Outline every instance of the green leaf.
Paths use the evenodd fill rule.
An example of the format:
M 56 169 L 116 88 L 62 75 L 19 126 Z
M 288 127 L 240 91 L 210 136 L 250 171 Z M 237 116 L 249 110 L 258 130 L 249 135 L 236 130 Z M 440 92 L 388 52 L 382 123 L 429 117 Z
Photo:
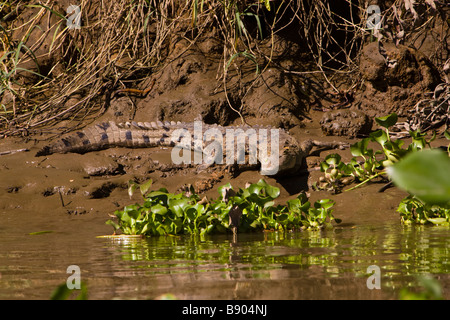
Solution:
M 396 185 L 416 196 L 427 203 L 432 204 L 445 204 L 450 202 L 450 159 L 445 152 L 435 149 L 427 149 L 422 151 L 414 152 L 408 155 L 396 164 L 388 168 L 388 173 Z
M 185 214 L 189 221 L 193 221 L 195 220 L 197 216 L 197 212 L 196 208 L 192 207 L 188 207 L 190 208 L 186 209 Z
M 385 131 L 381 130 L 377 130 L 369 134 L 370 138 L 372 138 L 372 140 L 378 142 L 382 147 L 388 140 L 389 142 L 389 137 L 387 133 Z
M 27 235 L 39 235 L 48 233 L 52 233 L 54 231 L 48 230 L 44 230 L 46 231 L 42 231 L 32 232 Z
M 329 164 L 324 161 L 323 160 L 320 164 L 320 168 L 321 172 L 326 172 L 326 170 L 330 167 Z
M 398 117 L 396 113 L 393 113 L 389 115 L 383 117 L 375 118 L 375 120 L 377 123 L 379 125 L 387 129 L 397 123 Z
M 107 225 L 111 225 L 114 229 L 115 231 L 121 228 L 120 227 L 118 224 L 111 220 L 109 220 L 105 222 Z
M 64 284 L 59 285 L 52 293 L 50 297 L 51 300 L 67 300 L 72 293 L 72 290 L 68 288 L 66 283 L 62 283 Z
M 262 186 L 257 184 L 251 184 L 247 189 L 250 194 L 249 196 L 253 194 L 255 195 L 259 195 L 261 190 L 265 187 Z
M 265 203 L 263 207 L 265 209 L 266 209 L 273 206 L 274 205 L 274 201 L 269 201 Z
M 166 235 L 167 233 L 163 225 L 161 225 L 161 224 L 157 226 L 156 229 L 156 233 L 160 235 Z
M 79 294 L 74 298 L 77 300 L 87 300 L 87 289 L 86 285 L 82 282 L 79 290 L 74 289 L 70 289 L 68 288 L 66 283 L 64 283 L 58 286 L 52 293 L 50 297 L 51 300 L 66 300 L 75 292 Z
M 297 199 L 299 199 L 301 204 L 303 205 L 304 204 L 309 203 L 307 195 L 303 192 L 301 193 L 297 196 Z
M 338 154 L 330 154 L 326 156 L 324 160 L 327 164 L 335 166 L 339 164 L 341 161 L 341 156 Z
M 168 209 L 160 204 L 157 204 L 151 207 L 151 211 L 155 214 L 164 215 L 167 213 Z
M 160 201 L 166 205 L 169 197 L 168 192 L 166 189 L 162 188 L 161 189 L 157 191 L 153 191 L 146 195 L 148 196 L 145 196 L 149 199 L 156 199 Z
M 128 214 L 127 212 L 123 212 L 123 213 L 120 217 L 121 221 L 125 223 L 126 225 L 130 225 L 131 223 L 131 218 Z
M 133 196 L 134 192 L 136 189 L 138 185 L 137 183 L 132 180 L 129 180 L 128 183 L 128 194 L 130 198 Z
M 185 209 L 188 205 L 189 207 L 189 200 L 188 198 L 184 198 L 182 199 L 170 199 L 168 202 L 169 207 L 172 212 L 174 212 L 177 217 L 182 217 Z
M 315 202 L 315 207 L 317 208 L 321 207 L 325 209 L 328 209 L 334 206 L 335 202 L 333 200 L 329 199 L 322 199 Z
M 140 212 L 137 210 L 129 210 L 131 211 L 127 211 L 128 216 L 133 219 L 135 220 L 139 220 L 138 219 L 140 216 Z
M 445 131 L 444 134 L 445 138 L 448 140 L 450 140 L 450 132 L 449 131 Z
M 147 180 L 149 181 L 144 182 L 144 183 L 139 185 L 140 191 L 143 196 L 146 194 L 152 185 L 152 179 Z
M 442 224 L 447 222 L 447 219 L 445 218 L 429 218 L 426 220 L 434 224 Z
M 233 189 L 230 183 L 228 183 L 224 185 L 219 187 L 218 190 L 219 194 L 222 195 L 222 192 L 224 188 L 231 189 Z
M 264 179 L 260 179 L 257 184 L 258 185 L 264 187 L 266 194 L 272 198 L 273 199 L 277 198 L 280 194 L 280 189 L 276 187 L 269 185 Z
M 362 156 L 366 155 L 367 151 L 367 147 L 369 142 L 369 138 L 365 138 L 350 146 L 350 150 L 353 156 Z

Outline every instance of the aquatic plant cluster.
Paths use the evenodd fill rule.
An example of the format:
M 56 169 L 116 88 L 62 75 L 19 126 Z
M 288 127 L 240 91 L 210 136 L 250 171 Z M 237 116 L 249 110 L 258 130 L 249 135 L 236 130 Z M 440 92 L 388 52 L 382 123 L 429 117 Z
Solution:
M 331 220 L 341 222 L 332 215 L 334 200 L 326 199 L 316 201 L 312 206 L 305 193 L 301 193 L 294 199 L 288 200 L 286 205 L 275 205 L 275 199 L 280 195 L 280 190 L 262 179 L 237 191 L 229 184 L 219 187 L 218 191 L 222 196 L 213 201 L 201 199 L 191 186 L 187 193 L 172 194 L 164 188 L 154 191 L 148 192 L 152 184 L 151 180 L 140 185 L 130 180 L 128 192 L 131 196 L 138 187 L 144 199 L 144 205 L 133 204 L 115 212 L 118 222 L 111 220 L 107 221 L 115 230 L 130 235 L 163 235 L 224 233 L 230 230 L 244 232 L 263 230 L 284 231 L 311 229 L 318 229 L 331 224 Z M 431 142 L 435 137 L 435 133 L 428 141 L 425 134 L 418 131 L 410 131 L 411 142 L 405 149 L 403 140 L 390 138 L 389 130 L 397 121 L 397 114 L 392 114 L 375 120 L 383 129 L 372 132 L 369 136 L 353 144 L 350 149 L 353 157 L 347 165 L 338 154 L 329 154 L 321 164 L 321 171 L 325 173 L 319 184 L 315 183 L 315 189 L 341 192 L 348 178 L 360 183 L 343 191 L 350 191 L 378 178 L 390 183 L 394 182 L 397 186 L 409 192 L 408 196 L 401 201 L 397 209 L 404 224 L 418 223 L 423 224 L 429 223 L 443 225 L 450 225 L 450 144 L 446 152 L 431 148 Z M 375 142 L 382 148 L 376 151 L 368 147 L 369 142 Z M 450 134 L 445 131 L 445 137 L 450 140 Z
M 318 200 L 312 206 L 304 192 L 294 199 L 287 201 L 287 205 L 275 205 L 275 200 L 280 194 L 279 188 L 270 185 L 262 179 L 258 182 L 235 191 L 229 183 L 218 188 L 219 193 L 223 195 L 228 190 L 234 190 L 228 197 L 221 197 L 212 201 L 201 199 L 191 187 L 186 193 L 173 194 L 168 192 L 165 188 L 148 192 L 152 182 L 151 180 L 141 185 L 130 182 L 129 194 L 132 194 L 138 186 L 144 199 L 144 203 L 125 206 L 123 210 L 114 211 L 118 222 L 111 220 L 106 221 L 116 229 L 127 235 L 141 235 L 146 236 L 192 234 L 204 235 L 215 233 L 224 233 L 234 229 L 240 232 L 246 232 L 266 230 L 279 231 L 284 231 L 310 229 L 317 229 L 330 225 L 332 220 L 341 222 L 332 215 L 334 201 L 328 199 Z
M 315 189 L 334 191 L 336 193 L 341 192 L 349 178 L 360 183 L 355 186 L 344 191 L 352 190 L 378 178 L 387 182 L 391 180 L 399 187 L 411 194 L 402 200 L 397 209 L 400 214 L 402 223 L 409 224 L 414 222 L 421 224 L 429 223 L 450 225 L 450 144 L 445 152 L 438 149 L 432 149 L 431 143 L 436 137 L 435 132 L 428 141 L 426 135 L 418 130 L 409 132 L 412 141 L 405 149 L 403 140 L 390 138 L 389 128 L 395 125 L 397 121 L 397 115 L 394 113 L 387 116 L 374 119 L 383 128 L 373 132 L 369 136 L 353 144 L 350 149 L 353 157 L 348 164 L 344 163 L 338 154 L 331 154 L 325 158 L 320 167 L 325 176 L 320 178 L 320 182 L 315 184 Z M 374 149 L 368 148 L 369 142 L 376 142 L 382 149 L 374 152 Z M 450 141 L 450 134 L 447 130 L 444 135 Z

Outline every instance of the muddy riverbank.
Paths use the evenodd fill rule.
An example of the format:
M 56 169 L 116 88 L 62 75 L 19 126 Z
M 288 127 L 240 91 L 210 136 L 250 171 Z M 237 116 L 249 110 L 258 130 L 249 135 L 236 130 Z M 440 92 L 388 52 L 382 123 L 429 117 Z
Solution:
M 445 298 L 449 296 L 448 228 L 402 225 L 396 209 L 406 193 L 394 187 L 378 192 L 383 183 L 369 183 L 353 191 L 336 194 L 311 189 L 322 174 L 317 167 L 329 153 L 338 153 L 346 163 L 352 158 L 350 150 L 313 150 L 305 160 L 302 172 L 286 177 L 261 176 L 258 171 L 230 172 L 220 165 L 201 170 L 197 165 L 174 165 L 169 147 L 135 149 L 114 147 L 99 151 L 35 156 L 37 151 L 60 138 L 100 122 L 193 121 L 199 118 L 205 123 L 232 126 L 244 124 L 282 128 L 300 142 L 308 139 L 354 143 L 378 128 L 373 118 L 398 113 L 400 122 L 390 132 L 399 137 L 412 130 L 438 131 L 432 147 L 449 146 L 442 133 L 449 127 L 450 68 L 448 6 L 436 1 L 373 1 L 369 2 L 383 12 L 383 29 L 369 29 L 366 2 L 306 1 L 208 1 L 196 8 L 197 1 L 98 1 L 83 1 L 69 12 L 70 0 L 55 0 L 43 5 L 38 1 L 8 1 L 0 7 L 1 30 L 0 63 L 2 74 L 0 104 L 0 299 L 47 299 L 56 287 L 67 280 L 67 266 L 79 265 L 92 299 L 152 299 L 169 292 L 182 299 L 397 299 L 402 288 L 416 286 L 416 276 L 432 272 L 441 283 Z M 152 189 L 165 188 L 176 194 L 191 184 L 202 197 L 219 198 L 217 188 L 229 182 L 237 189 L 262 178 L 282 191 L 276 203 L 284 204 L 305 190 L 312 201 L 329 198 L 336 202 L 333 214 L 343 222 L 321 231 L 240 233 L 237 242 L 229 233 L 206 237 L 152 237 L 128 243 L 96 237 L 114 232 L 105 222 L 126 205 L 143 202 L 138 191 L 129 198 L 128 183 L 153 180 Z M 367 289 L 367 267 L 374 264 L 382 268 L 382 291 Z M 78 9 L 81 21 L 67 19 Z
M 171 166 L 170 148 L 144 148 L 140 149 L 116 148 L 82 154 L 57 154 L 41 157 L 35 157 L 36 152 L 48 142 L 25 141 L 20 138 L 1 139 L 1 150 L 16 150 L 25 148 L 29 151 L 0 156 L 0 186 L 1 192 L 0 211 L 4 217 L 33 211 L 33 216 L 25 218 L 29 222 L 34 219 L 48 222 L 52 229 L 62 230 L 66 228 L 66 224 L 58 225 L 51 221 L 58 215 L 59 219 L 85 220 L 90 221 L 94 219 L 99 231 L 97 235 L 112 232 L 104 223 L 114 211 L 132 203 L 141 201 L 140 195 L 136 192 L 130 200 L 127 190 L 129 180 L 143 182 L 152 179 L 154 190 L 164 186 L 171 192 L 181 192 L 186 185 L 192 184 L 199 194 L 207 196 L 211 199 L 218 197 L 217 187 L 229 182 L 236 187 L 243 187 L 246 182 L 255 182 L 262 178 L 281 189 L 280 204 L 292 198 L 302 191 L 310 192 L 312 201 L 322 198 L 331 198 L 337 202 L 335 216 L 343 219 L 343 223 L 354 224 L 400 219 L 395 211 L 397 204 L 407 194 L 393 187 L 382 193 L 376 192 L 383 184 L 373 184 L 348 192 L 336 195 L 323 191 L 319 192 L 311 190 L 311 185 L 316 182 L 322 173 L 318 170 L 301 173 L 295 176 L 276 178 L 260 175 L 259 171 L 246 171 L 231 174 L 218 165 L 200 172 L 196 166 Z M 319 122 L 323 112 L 312 112 L 311 120 L 305 123 L 304 127 L 291 130 L 291 134 L 298 139 L 308 138 L 325 141 L 340 141 L 354 143 L 356 139 L 325 136 L 322 132 Z M 350 149 L 321 151 L 306 158 L 306 168 L 316 168 L 327 154 L 338 153 L 347 161 L 351 158 Z M 446 139 L 439 139 L 432 143 L 437 146 L 444 145 Z

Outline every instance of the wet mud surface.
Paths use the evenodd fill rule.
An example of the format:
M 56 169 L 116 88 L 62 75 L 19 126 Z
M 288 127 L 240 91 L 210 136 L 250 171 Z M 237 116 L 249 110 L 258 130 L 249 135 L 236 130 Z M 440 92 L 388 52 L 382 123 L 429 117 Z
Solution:
M 180 166 L 171 163 L 171 149 L 162 147 L 139 149 L 115 148 L 83 154 L 69 153 L 35 157 L 36 151 L 60 137 L 59 133 L 105 121 L 177 121 L 190 122 L 200 118 L 207 124 L 240 125 L 243 118 L 250 125 L 267 125 L 288 130 L 299 142 L 307 139 L 353 143 L 376 128 L 373 119 L 396 111 L 403 121 L 418 102 L 431 95 L 437 84 L 444 83 L 443 68 L 430 62 L 438 43 L 434 38 L 416 38 L 424 45 L 397 45 L 371 41 L 363 45 L 357 69 L 341 79 L 339 74 L 332 77 L 336 87 L 313 70 L 317 69 L 302 49 L 302 43 L 278 32 L 258 42 L 260 57 L 270 57 L 270 64 L 263 58 L 259 59 L 260 74 L 255 74 L 255 61 L 238 56 L 223 75 L 223 50 L 218 30 L 211 29 L 194 42 L 174 32 L 163 47 L 164 66 L 138 75 L 139 80 L 117 81 L 105 92 L 98 89 L 89 110 L 102 109 L 85 116 L 76 115 L 30 130 L 10 120 L 0 138 L 0 284 L 0 298 L 47 298 L 52 290 L 67 278 L 66 267 L 77 263 L 87 276 L 92 298 L 154 298 L 169 291 L 182 299 L 362 299 L 397 298 L 400 286 L 411 285 L 414 274 L 429 272 L 439 274 L 446 297 L 449 291 L 448 229 L 405 230 L 395 209 L 406 193 L 394 187 L 378 193 L 383 184 L 368 184 L 355 190 L 334 195 L 324 191 L 312 191 L 311 186 L 321 174 L 317 167 L 327 154 L 339 153 L 344 161 L 351 160 L 350 150 L 313 151 L 306 159 L 304 171 L 298 175 L 280 178 L 262 176 L 256 171 L 229 172 L 219 165 L 200 171 L 196 165 Z M 193 185 L 197 192 L 211 199 L 218 197 L 217 187 L 229 182 L 237 188 L 262 178 L 282 191 L 276 203 L 283 203 L 304 191 L 309 192 L 311 201 L 330 197 L 336 202 L 333 214 L 343 222 L 328 231 L 314 233 L 302 232 L 285 235 L 276 233 L 240 234 L 238 243 L 231 241 L 230 235 L 220 235 L 201 242 L 185 237 L 157 237 L 134 243 L 116 243 L 95 237 L 112 233 L 112 228 L 105 223 L 115 211 L 129 204 L 143 201 L 138 191 L 130 198 L 127 191 L 129 181 L 143 182 L 153 179 L 152 190 L 164 187 L 173 193 L 181 192 L 184 186 Z M 384 274 L 384 291 L 368 290 L 366 285 L 367 265 L 381 264 Z M 38 54 L 39 64 L 49 69 L 49 76 L 58 77 L 65 69 L 57 63 L 63 56 L 56 54 L 46 60 Z M 78 105 L 85 99 L 86 91 L 68 93 L 58 111 Z M 15 103 L 14 96 L 5 90 L 0 102 L 9 108 Z M 130 67 L 129 61 L 117 59 L 110 66 L 123 71 Z M 54 94 L 55 87 L 36 97 L 45 101 Z M 32 43 L 38 43 L 42 34 L 33 32 L 28 39 Z M 436 147 L 449 144 L 445 139 L 439 138 L 431 144 Z M 32 16 L 31 10 L 18 20 L 19 26 Z M 49 31 L 43 45 L 51 45 L 53 32 Z M 99 65 L 111 63 L 113 57 L 105 55 Z M 24 78 L 18 73 L 18 79 L 28 83 L 37 80 Z M 48 114 L 38 114 L 37 121 L 44 121 Z M 448 59 L 444 52 L 439 55 L 442 63 Z M 442 36 L 448 31 L 437 24 Z M 29 151 L 8 153 L 25 148 Z M 13 38 L 21 36 L 19 28 Z M 134 90 L 145 94 L 129 94 Z
M 83 154 L 55 154 L 43 157 L 35 157 L 35 153 L 48 142 L 25 142 L 19 138 L 1 139 L 1 150 L 17 150 L 26 147 L 29 151 L 0 156 L 0 187 L 1 191 L 0 213 L 5 216 L 22 212 L 33 212 L 33 217 L 46 220 L 49 214 L 74 219 L 98 219 L 99 229 L 104 230 L 103 224 L 115 210 L 122 209 L 125 205 L 141 201 L 140 195 L 136 192 L 130 200 L 127 191 L 129 180 L 143 182 L 152 179 L 154 190 L 163 187 L 174 193 L 181 192 L 184 186 L 191 184 L 199 194 L 205 195 L 211 199 L 218 197 L 217 187 L 229 182 L 236 187 L 242 187 L 247 182 L 255 182 L 262 178 L 281 189 L 281 194 L 278 200 L 281 203 L 303 191 L 311 191 L 310 187 L 322 173 L 318 170 L 314 170 L 328 153 L 340 153 L 344 160 L 352 158 L 349 150 L 331 150 L 314 152 L 306 160 L 306 166 L 313 170 L 302 172 L 295 176 L 275 178 L 268 176 L 263 176 L 257 171 L 228 172 L 224 166 L 217 165 L 202 171 L 195 165 L 174 165 L 171 160 L 171 148 L 115 148 Z M 359 223 L 359 221 L 376 221 L 388 219 L 398 220 L 398 216 L 395 212 L 395 206 L 405 193 L 393 188 L 381 193 L 376 192 L 382 184 L 374 184 L 354 191 L 335 195 L 325 192 L 311 192 L 311 200 L 331 197 L 337 202 L 335 215 L 343 219 L 345 223 Z M 325 136 L 322 132 L 319 123 L 322 113 L 317 111 L 311 121 L 307 122 L 303 128 L 292 129 L 290 133 L 298 139 L 315 139 L 325 141 L 340 141 L 353 143 L 356 139 Z M 390 216 L 380 217 L 380 212 L 392 212 Z M 363 213 L 356 213 L 358 207 Z

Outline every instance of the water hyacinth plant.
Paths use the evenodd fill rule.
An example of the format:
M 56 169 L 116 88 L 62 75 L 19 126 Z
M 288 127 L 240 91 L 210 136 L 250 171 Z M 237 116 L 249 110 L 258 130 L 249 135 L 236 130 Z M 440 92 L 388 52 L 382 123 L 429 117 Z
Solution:
M 437 150 L 427 149 L 409 155 L 388 169 L 388 173 L 393 182 L 399 187 L 410 193 L 410 195 L 402 200 L 397 210 L 400 214 L 403 223 L 408 224 L 414 222 L 420 224 L 424 224 L 429 223 L 443 225 L 450 225 L 450 159 L 447 153 Z
M 262 178 L 261 180 L 242 189 L 240 188 L 227 198 L 220 197 L 213 201 L 201 200 L 198 194 L 191 188 L 187 194 L 180 193 L 176 194 L 170 193 L 164 188 L 154 191 L 147 192 L 152 181 L 145 183 L 145 187 L 140 189 L 144 199 L 144 203 L 125 206 L 123 210 L 118 210 L 114 213 L 118 221 L 108 220 L 107 224 L 112 225 L 115 231 L 120 230 L 123 234 L 149 236 L 189 234 L 197 234 L 201 235 L 217 233 L 225 233 L 233 227 L 230 212 L 234 210 L 239 212 L 239 220 L 237 228 L 238 232 L 247 232 L 267 230 L 278 231 L 285 231 L 305 229 L 318 229 L 331 224 L 332 219 L 340 223 L 332 214 L 333 201 L 328 199 L 318 201 L 312 206 L 305 194 L 300 194 L 297 198 L 288 201 L 287 205 L 275 205 L 274 201 L 280 194 L 279 188 L 269 185 Z M 229 183 L 217 189 L 222 195 L 225 189 L 233 189 Z M 128 191 L 137 189 L 137 184 L 131 183 L 136 187 L 131 187 Z
M 399 139 L 392 139 L 389 134 L 389 128 L 395 125 L 397 121 L 397 115 L 394 113 L 384 117 L 375 118 L 377 123 L 382 129 L 372 132 L 369 136 L 351 145 L 350 150 L 353 157 L 348 164 L 344 163 L 338 154 L 331 154 L 326 157 L 319 167 L 325 174 L 315 186 L 316 189 L 332 191 L 336 193 L 341 192 L 345 185 L 344 180 L 350 178 L 360 183 L 355 186 L 344 191 L 350 191 L 378 178 L 383 178 L 387 183 L 389 179 L 402 189 L 411 194 L 402 200 L 397 209 L 400 214 L 402 222 L 406 224 L 415 223 L 423 224 L 428 223 L 443 225 L 450 225 L 450 144 L 447 148 L 447 152 L 431 148 L 431 143 L 436 137 L 435 133 L 427 140 L 426 135 L 418 130 L 409 132 L 412 142 L 404 148 L 404 141 Z M 367 147 L 370 141 L 378 144 L 380 149 L 376 151 Z M 443 135 L 450 141 L 450 132 L 446 131 Z

